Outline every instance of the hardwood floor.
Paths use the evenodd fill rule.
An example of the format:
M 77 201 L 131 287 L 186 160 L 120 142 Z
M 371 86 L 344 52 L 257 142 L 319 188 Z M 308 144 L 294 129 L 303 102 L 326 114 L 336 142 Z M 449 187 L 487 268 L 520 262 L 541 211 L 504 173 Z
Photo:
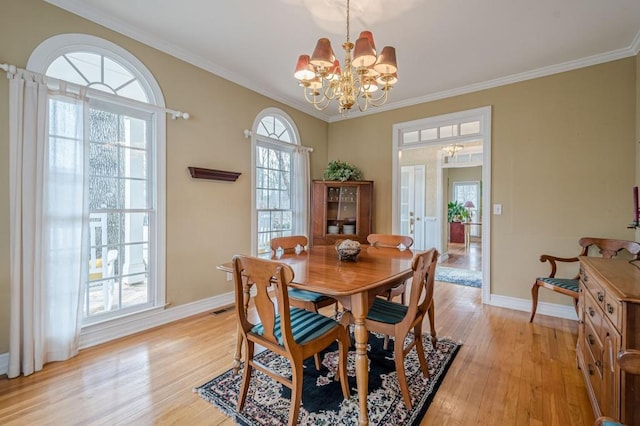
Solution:
M 9 380 L 4 375 L 0 380 L 0 424 L 7 425 L 111 425 L 115 424 L 158 425 L 232 425 L 232 421 L 211 405 L 198 397 L 192 389 L 231 367 L 235 340 L 235 321 L 233 309 L 219 314 L 202 314 L 142 333 L 82 351 L 76 358 L 66 362 L 48 364 L 43 371 L 30 376 Z M 436 328 L 440 336 L 449 336 L 464 343 L 438 391 L 421 424 L 430 425 L 592 425 L 594 418 L 580 371 L 576 368 L 575 351 L 577 324 L 573 321 L 538 315 L 534 324 L 528 322 L 528 313 L 481 305 L 479 288 L 440 284 L 436 285 Z
M 471 241 L 467 249 L 463 243 L 453 243 L 449 242 L 447 250 L 448 258 L 443 260 L 439 264 L 445 266 L 480 271 L 482 270 L 482 247 L 480 241 Z

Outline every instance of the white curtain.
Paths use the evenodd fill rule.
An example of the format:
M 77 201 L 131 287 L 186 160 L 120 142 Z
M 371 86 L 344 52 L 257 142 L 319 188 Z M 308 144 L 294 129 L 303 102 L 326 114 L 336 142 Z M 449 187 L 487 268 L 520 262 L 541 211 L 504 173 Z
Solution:
M 39 371 L 46 362 L 65 360 L 77 354 L 82 312 L 83 285 L 87 272 L 86 209 L 84 134 L 83 102 L 69 96 L 51 96 L 42 76 L 20 71 L 9 75 L 10 81 L 10 115 L 9 126 L 10 148 L 10 283 L 11 295 L 9 365 L 7 375 L 11 378 Z
M 310 172 L 309 149 L 305 147 L 295 147 L 293 155 L 293 159 L 294 175 L 297 179 L 293 187 L 293 201 L 294 227 L 293 231 L 294 235 L 309 235 L 310 223 L 310 213 L 309 209 L 310 199 Z

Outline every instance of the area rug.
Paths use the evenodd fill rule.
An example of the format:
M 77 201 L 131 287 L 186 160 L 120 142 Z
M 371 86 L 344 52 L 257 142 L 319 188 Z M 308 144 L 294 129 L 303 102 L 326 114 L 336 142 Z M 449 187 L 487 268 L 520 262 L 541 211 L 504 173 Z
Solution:
M 387 352 L 382 349 L 383 336 L 370 332 L 368 351 L 370 361 L 368 411 L 371 425 L 417 425 L 424 415 L 458 350 L 461 344 L 446 338 L 439 338 L 434 349 L 426 333 L 423 340 L 431 377 L 425 379 L 421 372 L 415 348 L 410 352 L 405 361 L 408 384 L 413 400 L 413 410 L 405 408 L 398 384 L 393 357 L 393 340 L 391 339 Z M 241 381 L 241 372 L 236 376 L 229 370 L 194 390 L 200 396 L 214 405 L 240 425 L 278 425 L 287 423 L 290 404 L 290 390 L 276 381 L 254 369 L 246 403 L 241 413 L 236 412 L 237 397 Z M 298 422 L 302 425 L 357 425 L 359 411 L 355 373 L 355 351 L 349 350 L 348 371 L 351 398 L 344 400 L 339 382 L 334 380 L 337 370 L 337 344 L 323 352 L 322 371 L 316 371 L 313 358 L 305 360 L 302 402 Z M 262 362 L 279 371 L 290 372 L 287 360 L 266 350 L 258 355 Z
M 482 272 L 464 269 L 447 267 L 438 265 L 436 268 L 436 273 L 435 280 L 438 281 L 451 283 L 474 287 L 480 288 L 482 285 Z

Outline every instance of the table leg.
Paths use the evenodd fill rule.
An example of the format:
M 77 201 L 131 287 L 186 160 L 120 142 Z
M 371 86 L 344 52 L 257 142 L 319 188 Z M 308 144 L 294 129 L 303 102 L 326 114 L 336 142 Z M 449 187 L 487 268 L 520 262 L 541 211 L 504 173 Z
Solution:
M 360 413 L 359 416 L 359 425 L 364 426 L 369 424 L 368 415 L 367 401 L 368 391 L 368 358 L 367 354 L 368 336 L 368 331 L 365 325 L 365 320 L 368 309 L 368 303 L 366 294 L 352 295 L 351 312 L 354 318 L 354 331 L 356 355 L 355 357 L 356 377 L 359 400 Z

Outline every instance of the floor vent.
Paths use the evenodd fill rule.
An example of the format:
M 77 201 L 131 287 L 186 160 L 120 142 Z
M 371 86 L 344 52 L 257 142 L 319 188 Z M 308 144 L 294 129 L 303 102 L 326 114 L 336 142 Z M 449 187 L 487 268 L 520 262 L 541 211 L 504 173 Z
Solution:
M 234 309 L 234 305 L 229 305 L 231 306 L 224 307 L 217 310 L 211 312 L 211 315 L 218 315 L 229 311 Z

